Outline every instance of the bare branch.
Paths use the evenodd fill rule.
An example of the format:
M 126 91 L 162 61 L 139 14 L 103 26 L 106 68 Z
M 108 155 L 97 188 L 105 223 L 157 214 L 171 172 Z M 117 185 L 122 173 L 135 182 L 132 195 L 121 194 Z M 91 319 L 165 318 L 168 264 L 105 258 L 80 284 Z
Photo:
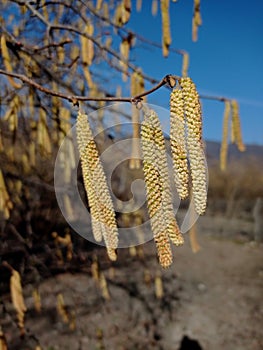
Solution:
M 44 87 L 24 75 L 15 73 L 7 72 L 1 69 L 0 70 L 0 74 L 16 78 L 29 85 L 49 95 L 58 97 L 69 101 L 76 105 L 78 101 L 106 101 L 111 102 L 115 101 L 120 102 L 128 102 L 133 103 L 142 100 L 142 97 L 148 95 L 157 90 L 163 86 L 169 83 L 171 78 L 172 78 L 178 81 L 179 77 L 170 75 L 166 75 L 158 84 L 149 90 L 147 90 L 142 93 L 132 97 L 98 97 L 98 98 L 82 96 L 73 95 L 69 95 L 54 91 Z

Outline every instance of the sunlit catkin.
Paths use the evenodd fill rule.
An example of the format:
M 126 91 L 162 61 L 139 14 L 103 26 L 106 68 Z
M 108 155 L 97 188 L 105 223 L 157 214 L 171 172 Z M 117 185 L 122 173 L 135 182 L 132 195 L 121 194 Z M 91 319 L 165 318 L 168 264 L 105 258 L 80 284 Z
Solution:
M 158 11 L 158 1 L 156 0 L 152 0 L 152 9 L 151 7 L 152 15 L 155 16 L 156 16 Z
M 230 101 L 226 100 L 225 103 L 225 107 L 223 121 L 223 129 L 221 146 L 220 153 L 220 168 L 223 172 L 226 169 L 227 159 L 228 144 L 229 126 L 229 120 L 231 108 Z
M 194 0 L 194 7 L 192 23 L 192 39 L 194 42 L 197 41 L 198 35 L 198 27 L 201 26 L 202 22 L 200 8 L 200 0 Z
M 139 12 L 141 11 L 142 5 L 142 0 L 136 0 L 136 11 Z
M 191 173 L 193 194 L 196 212 L 199 214 L 203 214 L 205 212 L 207 199 L 207 190 L 206 167 L 202 136 L 202 118 L 201 107 L 198 94 L 195 85 L 191 79 L 189 77 L 180 79 L 180 84 L 182 88 L 184 103 L 184 109 L 187 126 L 187 145 L 190 163 L 190 169 Z
M 232 121 L 233 135 L 234 141 L 236 144 L 238 148 L 238 150 L 242 152 L 245 151 L 245 146 L 243 143 L 242 138 L 240 121 L 239 110 L 239 106 L 237 101 L 236 100 L 232 100 L 231 102 L 232 114 Z
M 21 336 L 25 335 L 25 325 L 24 323 L 25 313 L 27 309 L 25 305 L 23 294 L 23 291 L 21 283 L 21 278 L 19 272 L 13 269 L 12 270 L 12 274 L 10 280 L 10 289 L 12 302 L 17 314 L 18 325 L 20 329 Z
M 174 213 L 172 202 L 171 189 L 169 175 L 165 141 L 161 126 L 159 119 L 157 115 L 153 110 L 149 113 L 145 112 L 145 117 L 148 121 L 152 127 L 153 135 L 152 141 L 154 142 L 152 146 L 154 151 L 155 157 L 155 163 L 160 174 L 160 178 L 163 184 L 162 199 L 162 203 L 167 232 L 172 242 L 176 245 L 183 244 L 183 238 L 181 234 L 177 223 L 175 218 Z
M 169 5 L 169 0 L 161 0 L 161 6 L 162 26 L 162 44 L 163 56 L 166 57 L 168 56 L 169 52 L 169 47 L 171 43 L 170 24 Z
M 6 35 L 2 34 L 0 40 L 1 51 L 3 62 L 4 65 L 7 72 L 11 72 L 13 71 L 11 63 L 11 60 L 8 49 L 5 36 Z M 7 75 L 8 82 L 9 80 L 10 85 L 16 89 L 18 89 L 22 87 L 22 85 L 16 82 L 12 77 L 8 76 Z
M 123 73 L 122 76 L 123 81 L 126 82 L 127 80 L 127 75 L 128 67 L 127 62 L 129 58 L 130 46 L 130 42 L 127 38 L 123 39 L 120 45 L 120 54 L 121 56 L 120 65 Z
M 13 207 L 13 203 L 12 203 L 8 192 L 6 186 L 3 174 L 0 168 L 0 217 L 5 220 L 9 219 L 10 215 L 10 212 Z
M 112 201 L 107 183 L 106 177 L 100 160 L 98 152 L 86 114 L 79 112 L 77 120 L 77 137 L 82 169 L 84 184 L 89 201 L 93 229 L 95 229 L 95 239 L 100 240 L 102 236 L 105 242 L 109 258 L 112 260 L 117 260 L 116 251 L 118 244 L 118 233 L 114 210 Z
M 151 224 L 160 264 L 164 267 L 168 267 L 172 262 L 172 254 L 165 220 L 163 204 L 163 199 L 164 183 L 162 179 L 157 165 L 156 164 L 156 155 L 154 141 L 154 128 L 149 119 L 151 119 L 152 110 L 145 113 L 145 119 L 142 123 L 141 128 L 141 134 L 143 158 L 143 169 L 145 178 L 147 197 L 147 202 L 149 214 L 151 220 Z
M 187 52 L 183 52 L 182 70 L 182 77 L 187 77 L 188 75 L 189 59 L 189 54 Z
M 164 295 L 162 279 L 160 274 L 158 274 L 155 278 L 155 295 L 157 299 L 162 299 Z
M 182 90 L 179 88 L 174 89 L 170 96 L 170 139 L 173 162 L 174 178 L 177 190 L 179 195 L 181 199 L 186 199 L 188 195 L 188 184 L 189 180 L 188 169 L 187 153 L 186 144 L 186 129 L 184 113 L 184 104 Z
M 197 253 L 201 248 L 198 242 L 197 235 L 197 229 L 196 225 L 195 220 L 196 215 L 194 206 L 191 201 L 189 207 L 190 216 L 190 218 L 191 226 L 189 232 L 189 236 L 191 248 L 193 253 Z

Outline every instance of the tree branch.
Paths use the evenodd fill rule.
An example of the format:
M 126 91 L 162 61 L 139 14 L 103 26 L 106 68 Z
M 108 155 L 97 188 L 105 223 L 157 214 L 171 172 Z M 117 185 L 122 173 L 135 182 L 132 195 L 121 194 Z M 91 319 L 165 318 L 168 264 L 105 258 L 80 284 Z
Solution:
M 24 75 L 5 71 L 0 68 L 0 74 L 12 77 L 18 79 L 27 84 L 49 95 L 58 97 L 67 100 L 71 103 L 76 104 L 80 101 L 95 101 L 122 102 L 126 102 L 135 103 L 142 100 L 142 97 L 146 96 L 157 90 L 168 83 L 171 87 L 171 81 L 178 81 L 179 77 L 171 75 L 167 75 L 156 85 L 152 88 L 143 92 L 143 93 L 130 97 L 98 97 L 98 98 L 82 96 L 73 95 L 69 95 L 59 92 L 51 90 L 42 86 L 36 82 L 29 78 Z

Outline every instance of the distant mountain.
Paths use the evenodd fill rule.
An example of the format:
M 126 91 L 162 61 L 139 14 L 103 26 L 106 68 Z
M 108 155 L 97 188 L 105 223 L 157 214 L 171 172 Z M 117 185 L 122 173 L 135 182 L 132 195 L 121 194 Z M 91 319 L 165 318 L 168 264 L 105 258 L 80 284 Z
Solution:
M 232 144 L 230 144 L 228 148 L 228 161 L 242 161 L 242 162 L 248 159 L 254 160 L 262 163 L 262 170 L 263 168 L 263 146 L 259 145 L 246 145 L 246 150 L 245 152 L 241 152 L 238 150 L 236 145 Z M 212 141 L 207 141 L 205 142 L 206 146 L 206 152 L 208 164 L 216 160 L 219 160 L 221 143 Z

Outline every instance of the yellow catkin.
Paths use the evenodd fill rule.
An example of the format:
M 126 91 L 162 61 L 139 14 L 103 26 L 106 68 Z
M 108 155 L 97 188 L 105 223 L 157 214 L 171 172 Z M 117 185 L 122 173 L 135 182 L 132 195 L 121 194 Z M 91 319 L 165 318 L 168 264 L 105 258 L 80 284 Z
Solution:
M 156 16 L 158 11 L 158 1 L 156 0 L 152 0 L 152 9 L 151 7 L 152 15 L 155 16 Z
M 68 229 L 64 237 L 62 237 L 57 235 L 56 238 L 57 243 L 58 243 L 66 247 L 67 248 L 67 252 L 66 256 L 68 261 L 72 260 L 73 254 L 73 244 L 71 238 L 71 236 L 69 231 Z
M 52 150 L 48 127 L 47 122 L 46 112 L 42 109 L 40 109 L 39 112 L 39 117 L 37 127 L 37 143 L 40 149 L 40 151 L 41 155 L 45 156 L 49 156 L 51 154 Z
M 39 313 L 41 312 L 42 307 L 41 303 L 41 299 L 38 288 L 34 288 L 32 294 L 32 298 L 33 296 L 35 310 Z
M 227 161 L 228 142 L 229 130 L 229 121 L 231 108 L 230 101 L 226 100 L 228 101 L 225 101 L 225 107 L 223 121 L 223 129 L 221 146 L 220 151 L 220 169 L 225 172 Z
M 60 45 L 57 49 L 57 53 L 58 61 L 59 64 L 63 64 L 65 59 L 65 51 L 63 47 L 61 46 Z
M 155 277 L 155 295 L 157 299 L 162 299 L 164 294 L 163 289 L 163 285 L 162 280 L 160 275 L 159 275 Z
M 145 269 L 144 272 L 144 282 L 148 288 L 149 288 L 152 282 L 152 275 L 149 269 Z
M 102 296 L 105 300 L 110 300 L 110 296 L 108 288 L 107 281 L 103 273 L 100 274 L 99 282 L 101 290 Z
M 201 248 L 198 242 L 197 237 L 197 233 L 196 224 L 195 224 L 190 228 L 189 235 L 191 248 L 193 253 L 197 253 Z
M 99 277 L 100 273 L 99 269 L 99 265 L 97 260 L 97 256 L 95 256 L 91 265 L 91 270 L 92 278 L 97 282 L 99 281 Z
M 131 13 L 131 0 L 123 0 L 122 3 L 122 23 L 125 24 L 129 21 Z
M 98 152 L 92 133 L 87 116 L 79 111 L 77 119 L 77 135 L 78 145 L 81 161 L 82 171 L 85 189 L 88 197 L 91 213 L 92 227 L 94 230 L 94 221 L 97 230 L 95 239 L 101 240 L 102 236 L 105 242 L 109 258 L 112 260 L 117 260 L 116 250 L 118 245 L 118 232 L 114 209 L 106 178 L 99 156 Z
M 242 140 L 242 136 L 241 129 L 239 111 L 239 106 L 237 101 L 236 100 L 232 100 L 231 102 L 232 114 L 232 125 L 234 142 L 235 142 L 238 148 L 238 150 L 242 152 L 245 151 L 245 146 Z
M 8 127 L 11 132 L 16 132 L 18 125 L 18 119 L 19 109 L 21 105 L 21 101 L 18 95 L 15 95 L 13 99 L 11 101 L 9 105 L 9 109 L 7 109 L 5 115 L 3 116 L 3 120 L 6 121 L 8 121 Z
M 198 27 L 201 26 L 202 22 L 200 8 L 200 0 L 194 0 L 194 7 L 192 23 L 192 39 L 194 42 L 197 41 L 198 35 Z
M 107 2 L 105 2 L 104 1 L 102 10 L 103 14 L 103 17 L 107 19 L 108 19 L 110 18 L 109 13 L 109 6 Z M 105 24 L 107 24 L 106 22 Z
M 89 65 L 91 65 L 94 57 L 94 44 L 92 40 L 88 39 L 87 45 L 87 49 L 88 49 L 86 53 L 87 59 L 88 66 Z M 94 28 L 92 24 L 90 23 L 89 23 L 86 28 L 87 34 L 88 35 L 91 37 L 93 36 L 94 32 Z
M 132 147 L 131 153 L 131 157 L 129 161 L 129 168 L 132 169 L 138 169 L 141 167 L 140 156 L 140 143 L 139 139 L 140 133 L 140 126 L 139 122 L 140 116 L 140 112 L 138 108 L 134 105 L 132 105 L 132 121 L 133 133 L 132 142 L 131 149 Z
M 3 333 L 2 329 L 0 325 L 0 350 L 8 350 L 6 339 L 4 332 Z
M 202 118 L 201 107 L 198 94 L 195 85 L 190 77 L 180 79 L 180 84 L 182 88 L 184 103 L 184 108 L 187 126 L 187 145 L 190 163 L 190 169 L 191 173 L 193 194 L 196 212 L 199 214 L 203 214 L 205 212 L 207 199 L 207 190 L 206 167 L 205 157 L 203 148 L 202 129 Z
M 141 11 L 142 5 L 142 0 L 137 0 L 136 3 L 136 11 L 139 12 Z
M 57 311 L 58 313 L 61 317 L 64 323 L 68 324 L 69 322 L 69 314 L 68 312 L 65 304 L 63 295 L 60 292 L 57 296 Z
M 0 152 L 3 152 L 4 150 L 4 146 L 3 141 L 2 132 L 0 129 Z
M 135 96 L 144 92 L 145 86 L 143 75 L 141 71 L 139 70 L 137 70 L 132 73 L 131 78 L 130 89 L 132 98 L 133 97 L 135 97 Z M 146 97 L 143 97 L 143 101 L 146 101 Z
M 135 257 L 137 254 L 136 247 L 134 246 L 130 246 L 129 249 L 129 253 L 131 257 Z
M 193 253 L 197 253 L 201 248 L 198 242 L 197 235 L 197 230 L 196 223 L 194 223 L 191 227 L 189 231 L 189 236 L 191 248 Z M 195 211 L 194 204 L 193 206 L 190 202 L 190 208 L 189 206 L 190 214 L 190 221 L 194 220 L 195 215 Z
M 0 41 L 1 47 L 1 51 L 4 65 L 7 72 L 11 72 L 13 71 L 11 63 L 11 60 L 7 46 L 6 41 L 5 35 L 2 34 L 1 37 Z M 21 88 L 22 86 L 22 85 L 16 82 L 13 78 L 8 76 L 7 78 L 11 86 L 17 89 Z
M 17 314 L 18 324 L 22 336 L 25 333 L 24 322 L 25 313 L 27 309 L 24 302 L 22 286 L 21 285 L 21 280 L 19 272 L 13 269 L 12 270 L 12 274 L 10 280 L 10 286 L 11 296 L 12 302 Z
M 7 190 L 6 187 L 2 171 L 0 170 L 0 216 L 5 220 L 9 219 L 10 215 L 10 212 L 13 207 L 13 204 L 11 200 Z
M 183 56 L 182 69 L 182 77 L 186 77 L 188 76 L 189 60 L 189 54 L 187 52 L 183 52 Z
M 96 5 L 96 10 L 100 10 L 102 7 L 103 0 L 97 0 Z
M 141 134 L 143 157 L 143 168 L 146 186 L 147 200 L 148 209 L 154 238 L 156 245 L 160 264 L 164 267 L 168 267 L 172 262 L 172 254 L 163 210 L 163 192 L 164 188 L 163 179 L 160 178 L 160 174 L 156 165 L 156 157 L 153 145 L 154 137 L 153 128 L 147 119 L 142 122 L 141 129 Z
M 92 88 L 94 85 L 90 71 L 88 67 L 89 66 L 84 66 L 83 68 L 83 72 L 89 88 Z
M 122 27 L 123 26 L 122 17 L 122 12 L 123 6 L 122 8 L 122 3 L 119 3 L 119 5 L 117 5 L 114 16 L 114 21 L 116 26 Z
M 183 244 L 183 238 L 181 234 L 175 218 L 173 209 L 171 191 L 167 160 L 166 151 L 165 141 L 160 122 L 158 117 L 156 113 L 152 111 L 148 115 L 147 111 L 145 114 L 145 118 L 149 123 L 152 127 L 152 142 L 155 142 L 152 146 L 154 151 L 155 157 L 155 163 L 158 168 L 160 174 L 160 178 L 163 184 L 162 201 L 163 208 L 167 231 L 168 235 L 171 240 L 175 245 L 179 245 Z
M 89 68 L 89 67 L 92 63 L 94 56 L 94 44 L 92 40 L 83 35 L 80 37 L 81 49 L 81 55 L 84 66 L 83 67 L 83 72 L 87 82 L 89 88 L 93 88 L 93 83 L 91 74 Z M 88 23 L 85 27 L 84 31 L 88 36 L 92 36 L 94 31 L 94 28 L 92 24 Z
M 162 25 L 162 42 L 163 56 L 166 57 L 168 56 L 169 52 L 169 47 L 171 43 L 170 24 L 169 5 L 169 0 L 161 0 L 161 5 Z
M 125 39 L 121 41 L 120 48 L 120 52 L 121 58 L 120 65 L 123 72 L 122 77 L 123 81 L 126 82 L 127 80 L 127 75 L 128 67 L 127 62 L 129 58 L 130 47 L 130 43 L 129 40 Z
M 140 112 L 138 108 L 133 104 L 132 107 L 132 116 L 133 132 L 132 145 L 131 158 L 129 162 L 129 165 L 130 169 L 138 169 L 141 167 L 140 156 L 140 146 L 139 141 L 140 133 L 139 126 Z M 144 80 L 141 72 L 140 71 L 136 71 L 132 73 L 131 78 L 130 86 L 131 96 L 135 96 L 142 93 L 144 90 Z
M 189 181 L 188 164 L 187 158 L 186 139 L 186 129 L 184 113 L 184 104 L 182 90 L 179 88 L 174 89 L 170 96 L 170 139 L 173 162 L 174 178 L 177 190 L 179 195 L 181 199 L 186 199 L 188 196 L 188 185 Z

